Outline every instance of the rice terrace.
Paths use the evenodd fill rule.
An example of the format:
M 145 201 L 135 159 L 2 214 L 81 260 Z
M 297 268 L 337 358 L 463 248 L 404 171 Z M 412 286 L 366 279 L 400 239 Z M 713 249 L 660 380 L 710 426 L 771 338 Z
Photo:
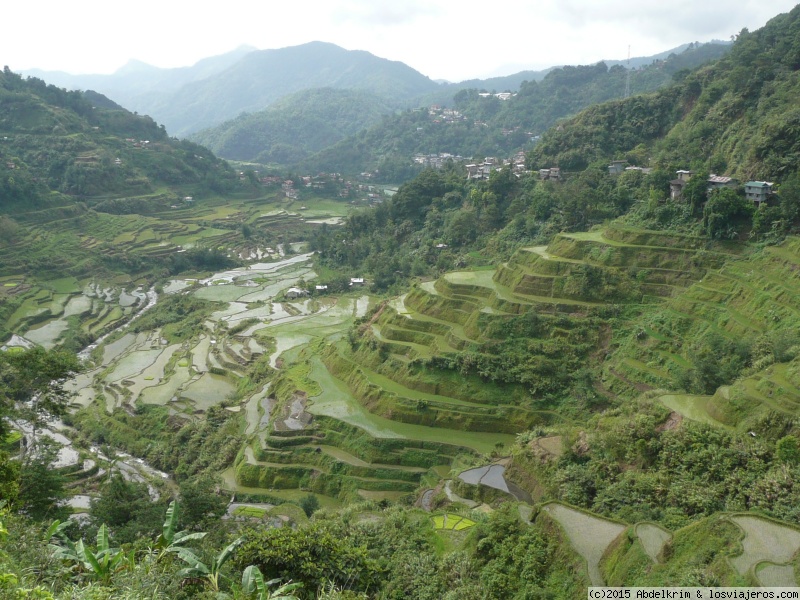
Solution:
M 317 41 L 270 51 L 245 46 L 187 67 L 166 70 L 134 61 L 113 74 L 84 79 L 68 73 L 0 74 L 0 596 L 49 600 L 268 600 L 474 600 L 583 598 L 589 586 L 673 588 L 799 587 L 800 575 L 800 112 L 799 6 L 790 12 L 717 42 L 685 44 L 661 54 L 453 83 L 433 80 L 403 63 Z M 234 11 L 241 27 L 262 22 L 257 11 Z M 181 46 L 204 39 L 190 28 Z

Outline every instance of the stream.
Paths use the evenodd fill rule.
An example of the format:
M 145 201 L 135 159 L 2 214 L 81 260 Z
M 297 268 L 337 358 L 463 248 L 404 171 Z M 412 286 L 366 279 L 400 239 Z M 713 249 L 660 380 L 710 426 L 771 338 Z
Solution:
M 147 303 L 128 320 L 124 323 L 104 334 L 98 338 L 92 343 L 78 353 L 79 360 L 84 361 L 88 360 L 91 352 L 101 344 L 111 335 L 126 328 L 148 310 L 155 306 L 158 299 L 158 295 L 154 288 L 151 288 L 146 294 Z

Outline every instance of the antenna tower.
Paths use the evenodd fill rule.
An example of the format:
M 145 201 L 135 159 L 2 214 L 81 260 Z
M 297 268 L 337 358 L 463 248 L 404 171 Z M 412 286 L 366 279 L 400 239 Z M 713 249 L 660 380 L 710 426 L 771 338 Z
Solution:
M 628 51 L 627 65 L 626 82 L 625 87 L 624 98 L 628 98 L 631 94 L 630 83 L 631 76 L 630 61 L 630 46 L 629 44 Z

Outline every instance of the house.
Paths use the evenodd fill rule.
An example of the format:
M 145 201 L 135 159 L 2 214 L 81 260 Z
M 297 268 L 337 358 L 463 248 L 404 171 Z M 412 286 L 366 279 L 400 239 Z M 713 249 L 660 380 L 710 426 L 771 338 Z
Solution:
M 302 288 L 292 287 L 284 294 L 287 299 L 294 299 L 302 297 L 308 296 L 308 291 Z
M 773 194 L 773 183 L 764 181 L 750 181 L 745 184 L 745 194 L 746 198 L 754 202 L 755 206 L 760 206 L 762 202 L 766 202 Z
M 366 283 L 365 282 L 364 278 L 351 278 L 350 281 L 350 285 L 351 287 L 362 286 Z
M 717 174 L 711 174 L 708 179 L 708 192 L 712 192 L 713 190 L 725 188 L 727 187 L 734 188 L 738 185 L 738 181 L 730 177 L 715 175 Z
M 329 290 L 328 289 L 328 285 L 316 285 L 315 287 L 315 291 L 320 292 Z
M 693 172 L 686 170 L 678 170 L 676 172 L 677 178 L 670 181 L 670 200 L 680 200 L 682 196 L 682 191 L 687 182 L 691 179 Z
M 552 167 L 548 169 L 539 169 L 539 176 L 541 180 L 554 180 L 559 181 L 561 178 L 560 168 L 556 167 Z
M 627 161 L 621 160 L 614 160 L 608 167 L 608 171 L 610 175 L 617 175 L 621 173 L 625 170 L 625 166 L 627 163 Z

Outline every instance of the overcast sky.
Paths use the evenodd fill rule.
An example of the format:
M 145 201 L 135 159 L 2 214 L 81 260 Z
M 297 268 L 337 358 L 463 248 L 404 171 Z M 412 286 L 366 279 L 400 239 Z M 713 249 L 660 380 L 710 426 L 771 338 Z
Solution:
M 205 57 L 221 54 L 245 44 L 261 49 L 281 48 L 316 40 L 331 42 L 351 50 L 366 50 L 378 56 L 405 63 L 432 78 L 457 81 L 564 64 L 591 64 L 602 59 L 625 59 L 630 44 L 633 57 L 651 55 L 691 41 L 728 39 L 745 27 L 752 30 L 763 26 L 769 19 L 794 7 L 795 0 L 484 0 L 229 0 L 212 4 L 179 0 L 140 0 L 115 2 L 106 0 L 40 0 L 36 2 L 5 2 L 0 13 L 4 25 L 0 39 L 0 63 L 16 71 L 36 68 L 81 74 L 111 73 L 133 58 L 160 67 L 188 66 Z

